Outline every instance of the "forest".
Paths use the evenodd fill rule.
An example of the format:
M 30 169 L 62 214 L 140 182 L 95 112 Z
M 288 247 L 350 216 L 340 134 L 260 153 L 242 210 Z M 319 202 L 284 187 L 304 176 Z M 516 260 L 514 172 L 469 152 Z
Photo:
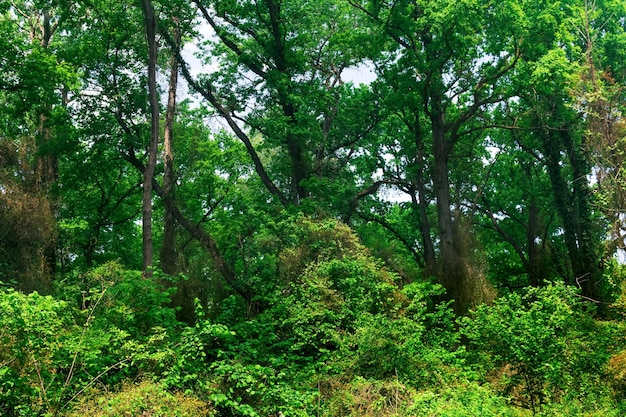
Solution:
M 194 417 L 591 416 L 626 416 L 626 4 L 618 0 L 12 0 L 0 2 L 0 415 L 8 417 Z

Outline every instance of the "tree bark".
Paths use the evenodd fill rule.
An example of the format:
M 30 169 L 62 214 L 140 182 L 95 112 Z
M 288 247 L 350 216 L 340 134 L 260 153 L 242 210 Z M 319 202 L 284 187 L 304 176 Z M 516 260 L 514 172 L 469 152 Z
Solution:
M 152 4 L 150 0 L 142 0 L 141 4 L 144 13 L 146 36 L 148 48 L 148 78 L 149 98 L 151 114 L 151 129 L 147 155 L 148 159 L 144 172 L 143 181 L 142 216 L 142 238 L 143 272 L 145 277 L 152 276 L 153 258 L 152 213 L 152 180 L 154 177 L 158 144 L 159 126 L 159 107 L 156 80 L 157 48 L 156 36 L 157 24 L 156 18 Z
M 50 195 L 50 186 L 58 180 L 58 158 L 54 153 L 46 150 L 37 156 L 35 168 L 35 192 L 48 196 L 53 216 L 57 211 L 57 204 Z M 48 102 L 43 102 L 40 110 L 37 140 L 37 152 L 48 146 L 53 139 L 53 132 L 50 123 L 50 114 L 52 110 L 52 104 Z M 43 9 L 40 24 L 41 35 L 40 44 L 43 49 L 47 49 L 56 28 L 52 23 L 52 18 L 49 9 Z M 54 238 L 43 248 L 43 254 L 48 271 L 53 277 L 56 271 L 57 259 L 57 250 Z
M 416 112 L 415 116 L 414 127 L 415 142 L 417 150 L 417 159 L 418 167 L 416 177 L 417 201 L 413 192 L 411 196 L 414 204 L 419 208 L 420 219 L 419 220 L 420 228 L 424 249 L 424 254 L 425 270 L 427 276 L 433 276 L 436 272 L 436 255 L 433 242 L 430 234 L 431 228 L 427 210 L 428 206 L 428 201 L 426 197 L 424 171 L 426 168 L 424 146 L 422 136 L 422 132 L 419 120 L 420 115 Z
M 173 165 L 173 126 L 176 110 L 176 97 L 178 78 L 178 61 L 175 55 L 171 58 L 170 67 L 171 72 L 169 81 L 168 98 L 164 130 L 164 160 L 163 189 L 164 199 L 173 199 L 173 187 L 175 180 L 175 175 Z M 160 255 L 161 268 L 164 273 L 172 275 L 176 273 L 176 263 L 177 257 L 175 241 L 176 237 L 176 223 L 170 205 L 165 205 L 164 222 L 164 235 Z M 174 41 L 180 48 L 181 37 L 179 29 L 176 27 L 174 35 Z
M 568 284 L 580 286 L 585 297 L 596 299 L 597 295 L 596 283 L 601 277 L 601 257 L 592 237 L 593 224 L 589 199 L 590 191 L 587 182 L 587 177 L 589 170 L 582 149 L 573 142 L 571 127 L 566 125 L 557 130 L 544 131 L 543 138 L 543 144 L 547 168 L 555 200 L 557 211 L 563 225 L 563 232 L 571 267 L 571 275 L 568 279 Z M 566 151 L 572 170 L 572 185 L 570 186 L 564 177 L 561 168 L 561 149 Z
M 446 140 L 443 126 L 438 120 L 434 120 L 432 124 L 433 130 L 433 150 L 434 162 L 433 179 L 434 191 L 436 198 L 436 206 L 438 218 L 438 228 L 440 240 L 440 266 L 441 270 L 440 275 L 451 296 L 456 298 L 460 293 L 459 282 L 457 282 L 458 274 L 456 266 L 459 260 L 454 240 L 454 234 L 453 221 L 451 209 L 449 171 L 448 164 L 449 154 L 446 148 Z M 443 115 L 437 115 L 436 119 L 443 119 Z

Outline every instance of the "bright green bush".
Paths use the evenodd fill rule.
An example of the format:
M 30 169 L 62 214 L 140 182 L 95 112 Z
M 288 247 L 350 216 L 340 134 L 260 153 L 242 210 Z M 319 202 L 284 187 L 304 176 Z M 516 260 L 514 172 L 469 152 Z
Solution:
M 0 414 L 4 416 L 38 415 L 45 412 L 54 413 L 64 408 L 87 387 L 96 382 L 110 382 L 124 373 L 132 354 L 128 346 L 127 333 L 114 327 L 104 329 L 94 326 L 93 316 L 88 312 L 84 315 L 66 302 L 34 293 L 27 295 L 12 290 L 0 291 L 0 362 L 2 366 L 0 373 Z
M 63 294 L 67 301 L 34 293 L 27 295 L 10 289 L 0 291 L 0 402 L 0 415 L 8 417 L 38 415 L 45 413 L 53 414 L 66 408 L 91 386 L 98 384 L 113 386 L 130 376 L 137 375 L 142 369 L 151 370 L 167 353 L 168 337 L 165 325 L 174 330 L 174 311 L 162 305 L 168 298 L 156 283 L 140 278 L 140 274 L 124 270 L 116 264 L 110 264 L 94 270 L 85 275 L 84 290 L 78 292 L 79 286 L 68 285 Z
M 50 296 L 42 296 L 37 293 L 28 295 L 10 289 L 0 291 L 0 415 L 9 416 L 31 415 L 49 407 L 51 402 L 58 401 L 58 389 L 54 394 L 46 387 L 55 379 L 60 366 L 57 361 L 59 356 L 65 356 L 68 352 L 62 351 L 68 328 L 73 328 L 73 321 L 65 302 L 56 300 Z M 62 365 L 69 368 L 71 361 L 69 360 Z
M 469 382 L 450 386 L 444 386 L 437 389 L 420 392 L 412 398 L 412 403 L 404 416 L 469 417 L 473 416 L 490 417 L 529 417 L 533 414 L 527 410 L 511 406 L 506 398 L 499 395 L 488 388 L 474 383 Z
M 356 378 L 343 382 L 336 380 L 327 380 L 321 386 L 322 404 L 319 415 L 326 417 L 418 417 L 427 416 L 450 417 L 529 417 L 533 414 L 528 410 L 512 407 L 506 399 L 488 388 L 472 382 L 457 382 L 451 385 L 443 383 L 436 388 L 425 390 L 419 390 L 395 379 L 381 381 Z
M 166 290 L 158 278 L 148 279 L 143 278 L 141 271 L 129 270 L 124 269 L 118 262 L 110 262 L 80 274 L 76 277 L 71 277 L 58 283 L 60 296 L 67 300 L 77 302 L 80 309 L 88 311 L 93 309 L 93 317 L 106 321 L 108 326 L 114 326 L 127 332 L 133 338 L 144 338 L 149 336 L 153 327 L 173 328 L 177 325 L 174 309 L 168 307 L 171 293 L 174 289 Z
M 341 349 L 331 356 L 342 373 L 383 380 L 398 377 L 404 382 L 422 387 L 440 382 L 441 374 L 452 370 L 455 365 L 459 365 L 460 358 L 455 347 L 459 343 L 458 335 L 454 328 L 454 316 L 448 304 L 434 305 L 431 300 L 433 296 L 438 295 L 443 291 L 440 286 L 427 283 L 415 283 L 404 288 L 400 294 L 403 298 L 403 302 L 396 305 L 392 313 L 373 313 L 362 311 L 353 323 L 354 331 L 344 333 L 341 342 Z
M 493 306 L 482 306 L 475 311 L 472 317 L 464 319 L 462 332 L 468 338 L 471 352 L 481 358 L 483 366 L 490 371 L 501 369 L 496 382 L 501 388 L 503 394 L 510 395 L 518 402 L 535 411 L 539 410 L 543 404 L 561 399 L 585 401 L 601 386 L 604 365 L 609 357 L 607 336 L 602 327 L 596 324 L 587 310 L 589 306 L 578 294 L 575 288 L 559 284 L 553 284 L 538 288 L 529 288 L 521 294 L 511 294 L 497 300 Z
M 341 375 L 347 378 L 362 378 L 385 381 L 395 378 L 414 385 L 432 384 L 458 362 L 458 355 L 452 351 L 458 343 L 453 314 L 447 304 L 436 305 L 432 300 L 443 292 L 441 286 L 419 282 L 400 289 L 399 277 L 371 257 L 350 228 L 334 220 L 316 221 L 297 216 L 284 222 L 283 234 L 271 237 L 268 229 L 260 238 L 265 248 L 274 250 L 265 258 L 275 261 L 274 275 L 265 275 L 247 281 L 255 294 L 250 305 L 245 306 L 240 297 L 234 295 L 220 301 L 221 313 L 211 320 L 198 310 L 195 326 L 185 329 L 172 357 L 174 361 L 162 369 L 168 387 L 193 392 L 211 402 L 220 413 L 239 416 L 272 415 L 282 412 L 286 415 L 314 415 L 330 403 L 319 400 L 320 390 L 318 385 L 326 379 Z M 271 274 L 267 268 L 261 274 Z
M 291 332 L 292 344 L 290 350 L 306 355 L 337 349 L 341 334 L 354 331 L 357 320 L 363 313 L 376 314 L 392 313 L 397 306 L 398 289 L 393 285 L 394 275 L 386 271 L 370 258 L 364 257 L 345 257 L 311 264 L 291 286 L 288 294 L 281 302 L 285 304 L 286 311 L 281 326 L 283 332 Z

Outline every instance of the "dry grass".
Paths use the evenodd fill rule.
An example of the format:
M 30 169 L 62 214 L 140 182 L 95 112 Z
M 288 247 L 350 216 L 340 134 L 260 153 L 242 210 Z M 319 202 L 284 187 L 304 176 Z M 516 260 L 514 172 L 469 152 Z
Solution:
M 163 417 L 209 417 L 215 415 L 214 410 L 206 403 L 196 398 L 179 393 L 170 393 L 157 383 L 149 381 L 144 381 L 138 384 L 125 384 L 120 391 L 115 393 L 92 393 L 89 397 L 78 404 L 70 411 L 64 414 L 64 417 Z

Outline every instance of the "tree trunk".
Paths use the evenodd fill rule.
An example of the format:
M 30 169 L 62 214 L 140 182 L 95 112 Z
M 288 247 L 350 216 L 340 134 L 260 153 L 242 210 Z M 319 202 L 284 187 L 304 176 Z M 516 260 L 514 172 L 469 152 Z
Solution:
M 416 181 L 417 197 L 420 201 L 416 201 L 415 197 L 412 193 L 413 204 L 419 208 L 419 216 L 420 231 L 424 248 L 424 254 L 425 272 L 427 276 L 433 276 L 436 272 L 436 256 L 433 242 L 430 234 L 431 230 L 427 209 L 428 205 L 428 201 L 426 197 L 426 193 L 424 179 L 424 171 L 426 168 L 424 150 L 424 146 L 422 138 L 422 133 L 419 121 L 420 113 L 416 113 L 415 117 L 414 128 L 415 142 L 417 150 L 417 161 L 418 167 L 416 175 Z
M 542 269 L 541 260 L 539 256 L 539 251 L 536 242 L 538 236 L 539 226 L 539 209 L 534 197 L 530 197 L 527 210 L 528 210 L 528 222 L 526 232 L 527 248 L 528 252 L 527 261 L 525 265 L 527 269 L 529 284 L 536 287 L 541 285 L 541 279 L 546 278 L 541 276 Z
M 49 124 L 52 107 L 51 103 L 43 102 L 40 110 L 37 140 L 37 156 L 35 168 L 35 192 L 45 195 L 49 199 L 53 217 L 56 213 L 57 209 L 57 204 L 50 195 L 50 186 L 58 180 L 58 160 L 56 155 L 48 150 L 40 151 L 49 145 L 53 138 L 53 133 L 52 128 Z M 48 9 L 43 9 L 41 17 L 40 26 L 41 34 L 40 44 L 43 49 L 48 48 L 55 29 L 52 24 L 50 12 Z M 56 243 L 53 238 L 43 249 L 43 254 L 47 271 L 53 277 L 56 271 L 57 257 Z
M 173 199 L 173 186 L 175 181 L 175 177 L 173 165 L 173 125 L 175 117 L 176 107 L 176 97 L 178 78 L 178 59 L 173 55 L 170 65 L 171 70 L 169 83 L 168 100 L 165 120 L 164 133 L 164 163 L 163 186 L 164 199 Z M 169 205 L 165 205 L 164 222 L 164 236 L 160 254 L 161 268 L 166 274 L 172 275 L 176 273 L 176 263 L 177 257 L 175 241 L 176 237 L 176 225 L 174 216 Z M 181 38 L 180 31 L 176 27 L 174 37 L 174 42 L 180 47 Z
M 450 187 L 448 165 L 448 152 L 446 148 L 445 132 L 443 130 L 443 126 L 436 121 L 433 121 L 433 135 L 434 163 L 433 180 L 438 220 L 438 229 L 440 241 L 440 269 L 439 276 L 448 291 L 450 296 L 457 300 L 461 293 L 459 272 L 457 268 L 459 261 L 454 240 L 454 231 L 452 213 L 450 207 Z
M 298 121 L 296 115 L 297 110 L 290 96 L 290 91 L 292 80 L 286 53 L 284 27 L 280 1 L 266 0 L 266 4 L 268 8 L 273 43 L 274 61 L 278 72 L 284 77 L 276 86 L 280 105 L 288 124 L 288 131 L 285 139 L 291 167 L 291 182 L 292 204 L 297 205 L 308 196 L 308 192 L 303 186 L 303 181 L 309 177 L 310 172 L 309 165 L 306 160 L 305 149 L 305 142 L 302 134 L 298 128 Z
M 557 130 L 551 130 L 543 133 L 543 144 L 547 168 L 555 200 L 557 211 L 563 225 L 563 232 L 571 268 L 571 274 L 568 278 L 568 283 L 579 286 L 586 297 L 595 299 L 597 295 L 596 283 L 599 279 L 601 274 L 599 253 L 594 244 L 594 240 L 591 235 L 593 228 L 589 198 L 590 192 L 587 182 L 588 171 L 582 149 L 573 142 L 571 127 L 565 126 Z M 561 149 L 565 150 L 572 170 L 572 186 L 568 184 L 561 170 Z
M 157 25 L 156 18 L 152 4 L 150 0 L 141 0 L 145 21 L 145 25 L 148 50 L 148 76 L 149 98 L 151 113 L 151 129 L 148 150 L 148 160 L 144 170 L 143 183 L 142 216 L 142 241 L 143 263 L 143 272 L 145 277 L 152 276 L 153 256 L 152 217 L 152 181 L 155 169 L 159 129 L 159 107 L 156 80 L 157 49 L 156 34 Z

